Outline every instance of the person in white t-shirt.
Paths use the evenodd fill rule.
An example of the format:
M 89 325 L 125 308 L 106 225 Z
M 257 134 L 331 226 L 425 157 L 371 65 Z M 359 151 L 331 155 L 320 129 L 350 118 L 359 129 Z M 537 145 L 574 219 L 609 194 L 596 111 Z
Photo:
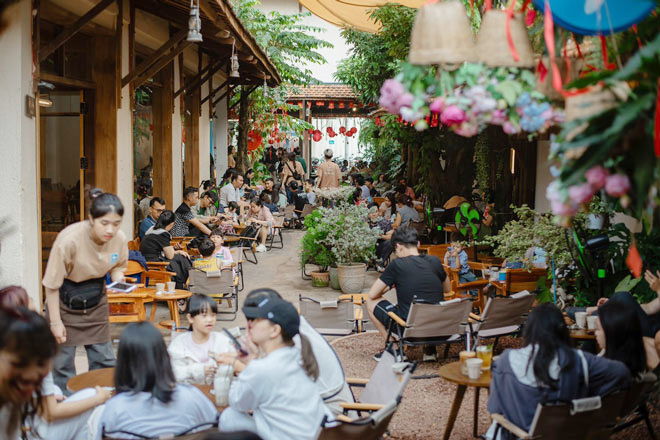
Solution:
M 217 307 L 215 301 L 206 295 L 200 294 L 194 294 L 189 299 L 186 312 L 186 316 L 190 324 L 190 332 L 175 337 L 171 342 L 168 349 L 174 374 L 178 382 L 204 384 L 210 384 L 218 369 L 218 365 L 214 358 L 215 354 L 230 352 L 234 354 L 235 350 L 227 336 L 219 332 L 212 331 L 216 321 Z
M 219 429 L 226 432 L 245 430 L 256 433 L 265 440 L 312 440 L 317 438 L 324 418 L 330 415 L 322 400 L 314 383 L 319 374 L 319 367 L 307 338 L 301 334 L 301 351 L 296 348 L 293 339 L 299 332 L 300 323 L 298 313 L 292 304 L 284 300 L 264 298 L 256 307 L 243 306 L 243 311 L 248 321 L 248 340 L 266 354 L 263 358 L 249 360 L 247 365 L 235 355 L 221 355 L 220 361 L 225 364 L 232 365 L 239 374 L 232 384 L 229 393 L 229 406 L 221 415 Z
M 108 400 L 98 421 L 98 426 L 94 439 L 101 440 L 104 436 L 114 438 L 164 438 L 207 429 L 217 424 L 218 414 L 216 407 L 197 387 L 176 382 L 165 343 L 159 331 L 149 322 L 129 323 L 121 334 L 119 343 L 115 373 L 115 385 L 117 394 Z

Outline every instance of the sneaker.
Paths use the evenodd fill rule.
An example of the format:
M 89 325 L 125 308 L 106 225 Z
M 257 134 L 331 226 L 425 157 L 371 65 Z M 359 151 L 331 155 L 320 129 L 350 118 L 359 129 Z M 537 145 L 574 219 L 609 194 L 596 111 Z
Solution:
M 387 350 L 395 357 L 395 362 L 406 362 L 408 357 L 404 354 L 402 357 L 398 352 L 394 353 L 392 352 L 392 348 Z M 385 350 L 373 355 L 373 359 L 378 362 L 380 361 Z
M 425 362 L 433 362 L 438 360 L 437 356 L 436 347 L 431 345 L 425 345 L 423 349 L 423 356 L 422 361 Z
M 266 252 L 267 250 L 266 246 L 263 244 L 261 244 L 256 247 L 256 252 Z

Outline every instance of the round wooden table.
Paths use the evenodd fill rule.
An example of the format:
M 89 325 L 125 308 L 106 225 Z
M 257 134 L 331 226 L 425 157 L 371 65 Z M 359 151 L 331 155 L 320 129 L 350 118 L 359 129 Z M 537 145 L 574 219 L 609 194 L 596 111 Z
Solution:
M 571 329 L 569 330 L 569 334 L 570 338 L 578 340 L 594 340 L 596 339 L 595 334 L 595 330 L 591 330 L 579 328 L 580 329 Z
M 177 289 L 172 293 L 164 292 L 158 295 L 156 289 L 150 289 L 149 295 L 154 302 L 159 301 L 166 301 L 170 312 L 171 322 L 165 321 L 160 322 L 159 325 L 166 328 L 171 328 L 172 322 L 179 328 L 181 326 L 180 317 L 178 306 L 178 300 L 182 299 L 186 299 L 191 296 L 191 292 L 183 289 Z M 156 307 L 155 303 L 152 307 L 150 320 L 153 322 L 155 318 Z
M 475 387 L 475 395 L 473 417 L 473 436 L 477 438 L 479 399 L 480 388 L 489 388 L 491 381 L 491 370 L 483 370 L 479 379 L 473 380 L 461 373 L 461 361 L 451 362 L 440 367 L 438 373 L 440 377 L 450 382 L 457 384 L 457 388 L 447 424 L 444 432 L 443 439 L 448 440 L 452 430 L 465 393 L 468 387 Z
M 76 392 L 86 388 L 94 388 L 95 386 L 108 387 L 114 387 L 114 374 L 115 368 L 105 368 L 89 371 L 73 377 L 67 382 L 67 387 L 69 391 Z M 200 384 L 194 384 L 197 388 L 201 390 L 208 399 L 215 405 L 215 397 L 212 385 Z M 220 407 L 216 406 L 220 412 L 226 407 Z

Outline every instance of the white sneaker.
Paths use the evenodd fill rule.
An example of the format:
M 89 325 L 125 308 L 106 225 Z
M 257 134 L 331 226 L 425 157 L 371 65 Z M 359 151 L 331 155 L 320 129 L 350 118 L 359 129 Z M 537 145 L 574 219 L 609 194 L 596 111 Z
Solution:
M 267 250 L 266 246 L 262 244 L 261 244 L 257 246 L 256 251 L 257 252 L 266 252 Z

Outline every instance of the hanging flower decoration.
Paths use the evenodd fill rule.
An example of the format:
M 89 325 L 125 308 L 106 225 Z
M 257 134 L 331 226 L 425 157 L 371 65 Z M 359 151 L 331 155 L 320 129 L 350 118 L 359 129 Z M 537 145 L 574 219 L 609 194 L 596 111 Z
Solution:
M 488 125 L 499 125 L 508 134 L 516 134 L 523 131 L 529 133 L 540 133 L 563 120 L 563 112 L 551 106 L 546 96 L 536 90 L 536 79 L 533 71 L 512 67 L 488 68 L 482 64 L 466 63 L 453 72 L 404 63 L 401 71 L 395 78 L 386 80 L 381 88 L 379 104 L 393 114 L 399 114 L 404 121 L 413 124 L 418 131 L 426 130 L 430 125 L 437 125 L 437 119 L 432 119 L 437 115 L 440 122 L 461 136 L 470 137 L 476 135 Z

